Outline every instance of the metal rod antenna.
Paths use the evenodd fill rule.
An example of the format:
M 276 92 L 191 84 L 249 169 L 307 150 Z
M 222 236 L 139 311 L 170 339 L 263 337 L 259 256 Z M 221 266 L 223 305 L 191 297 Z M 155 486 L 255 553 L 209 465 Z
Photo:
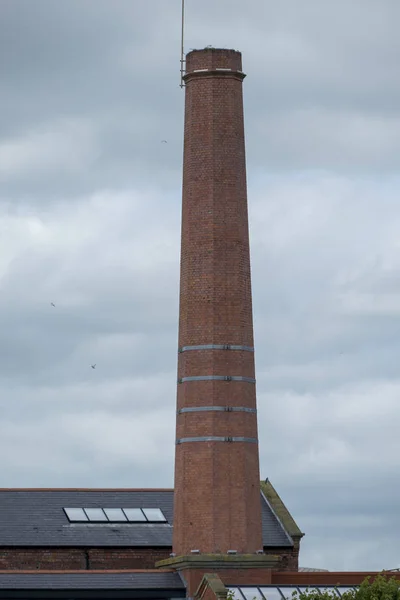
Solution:
M 183 88 L 184 86 L 183 76 L 185 71 L 185 67 L 184 48 L 184 0 L 182 0 L 182 4 L 181 25 L 181 51 L 180 68 L 180 72 L 181 78 L 180 87 Z

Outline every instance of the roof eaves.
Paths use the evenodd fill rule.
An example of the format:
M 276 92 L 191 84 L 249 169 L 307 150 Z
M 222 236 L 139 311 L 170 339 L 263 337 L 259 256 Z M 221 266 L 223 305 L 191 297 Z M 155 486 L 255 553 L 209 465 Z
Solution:
M 175 490 L 172 488 L 0 488 L 0 493 L 3 492 L 129 492 L 167 492 L 171 493 Z
M 261 481 L 261 489 L 262 495 L 285 532 L 293 542 L 293 538 L 301 538 L 305 535 L 299 528 L 285 505 L 268 479 Z
M 41 575 L 48 574 L 48 575 L 59 574 L 65 575 L 72 574 L 89 574 L 93 575 L 100 574 L 128 574 L 132 575 L 146 573 L 144 574 L 161 573 L 175 573 L 175 569 L 161 568 L 156 569 L 90 569 L 90 571 L 81 569 L 39 569 L 41 570 L 33 569 L 17 569 L 19 570 L 12 569 L 0 570 L 0 575 L 9 574 Z
M 301 572 L 329 572 L 329 570 L 325 569 L 316 568 L 304 567 L 299 567 L 298 571 Z

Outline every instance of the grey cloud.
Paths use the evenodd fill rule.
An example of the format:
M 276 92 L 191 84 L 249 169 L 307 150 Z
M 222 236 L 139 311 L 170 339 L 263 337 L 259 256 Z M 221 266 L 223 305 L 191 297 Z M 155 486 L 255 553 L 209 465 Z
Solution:
M 0 339 L 5 350 L 0 370 L 0 375 L 27 377 L 40 382 L 47 379 L 58 381 L 75 376 L 79 379 L 92 362 L 102 362 L 107 372 L 119 376 L 127 369 L 136 374 L 154 372 L 171 362 L 163 356 L 174 358 L 176 348 L 176 318 L 178 294 L 178 268 L 176 257 L 179 252 L 178 204 L 173 211 L 167 197 L 164 206 L 156 207 L 153 196 L 146 194 L 146 203 L 141 204 L 139 195 L 133 192 L 119 197 L 108 194 L 103 198 L 81 203 L 77 220 L 67 205 L 59 206 L 49 219 L 47 211 L 38 215 L 37 233 L 31 233 L 31 244 L 8 265 L 1 282 L 1 320 Z M 9 220 L 9 227 L 24 223 L 22 216 L 19 221 Z M 151 223 L 151 216 L 156 209 L 160 220 Z M 25 232 L 29 235 L 30 219 L 25 217 Z M 60 362 L 66 371 L 60 373 Z M 101 367 L 96 375 L 101 376 Z M 131 358 L 137 354 L 133 364 Z
M 181 152 L 183 94 L 179 88 L 179 2 L 174 7 L 159 0 L 139 5 L 120 0 L 117 5 L 93 0 L 69 3 L 68 8 L 43 0 L 32 5 L 8 0 L 5 4 L 2 36 L 2 107 L 0 156 L 18 141 L 24 149 L 38 129 L 54 131 L 61 117 L 67 122 L 79 120 L 83 127 L 90 126 L 91 136 L 75 154 L 66 158 L 62 150 L 70 134 L 60 131 L 63 141 L 55 139 L 53 152 L 59 161 L 45 159 L 28 184 L 23 164 L 10 183 L 9 194 L 14 200 L 22 194 L 32 202 L 48 197 L 54 199 L 62 191 L 71 197 L 80 192 L 91 193 L 100 187 L 142 185 L 156 172 L 159 181 L 170 189 L 179 187 Z M 395 25 L 399 9 L 395 1 L 386 0 L 378 6 L 373 2 L 340 2 L 322 7 L 314 0 L 298 5 L 288 2 L 266 8 L 263 2 L 255 2 L 244 12 L 240 3 L 224 1 L 187 6 L 186 48 L 210 43 L 241 48 L 249 77 L 245 84 L 246 112 L 250 172 L 309 167 L 367 170 L 394 169 L 398 167 L 398 110 L 400 91 L 397 74 L 399 47 Z M 160 146 L 159 140 L 169 139 L 168 149 Z M 71 171 L 69 164 L 71 160 L 79 164 Z M 28 170 L 41 159 L 37 156 Z

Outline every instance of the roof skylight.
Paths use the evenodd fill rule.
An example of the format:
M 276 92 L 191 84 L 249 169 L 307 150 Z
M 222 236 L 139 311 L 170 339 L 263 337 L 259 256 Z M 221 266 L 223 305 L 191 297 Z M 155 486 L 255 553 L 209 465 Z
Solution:
M 292 599 L 293 592 L 305 591 L 306 590 L 319 592 L 326 591 L 334 592 L 338 595 L 338 599 L 347 591 L 353 589 L 358 586 L 351 587 L 347 586 L 311 586 L 308 588 L 304 586 L 263 586 L 261 587 L 245 586 L 239 587 L 230 587 L 229 589 L 235 600 L 251 600 L 255 599 L 260 600 L 277 600 Z
M 107 516 L 104 514 L 103 509 L 99 508 L 84 508 L 84 511 L 88 517 L 89 521 L 94 522 L 107 522 Z
M 166 523 L 167 519 L 159 508 L 101 508 L 97 507 L 85 508 L 80 508 L 64 508 L 64 511 L 70 523 L 81 523 L 83 522 L 100 523 Z
M 161 510 L 157 508 L 144 508 L 142 509 L 148 521 L 155 522 L 165 522 L 166 520 Z
M 70 522 L 83 522 L 88 521 L 88 518 L 82 508 L 64 508 L 64 510 Z
M 282 600 L 282 596 L 278 588 L 272 587 L 271 587 L 267 589 L 262 587 L 263 591 L 263 595 L 268 599 L 266 600 Z
M 246 600 L 263 600 L 263 597 L 261 593 L 258 589 L 257 587 L 245 587 L 241 590 Z
M 123 508 L 123 512 L 124 512 L 129 522 L 146 522 L 147 520 L 143 512 L 140 508 Z
M 105 508 L 104 511 L 107 516 L 108 520 L 111 522 L 125 522 L 127 519 L 121 508 Z

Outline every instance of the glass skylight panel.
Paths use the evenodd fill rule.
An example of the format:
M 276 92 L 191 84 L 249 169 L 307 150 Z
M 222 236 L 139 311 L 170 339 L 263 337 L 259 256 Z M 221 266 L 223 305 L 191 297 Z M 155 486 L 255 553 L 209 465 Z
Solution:
M 97 507 L 83 508 L 65 508 L 63 509 L 70 522 L 81 522 L 102 523 L 112 522 L 127 523 L 154 523 L 161 522 L 165 523 L 167 521 L 161 510 L 157 508 L 149 508 L 145 509 L 137 508 L 101 508 Z M 243 595 L 240 599 L 243 600 Z
M 89 521 L 94 522 L 107 522 L 107 518 L 105 514 L 104 513 L 102 508 L 85 508 L 84 510 L 89 519 Z
M 104 512 L 105 512 L 110 522 L 126 522 L 127 519 L 123 512 L 121 508 L 104 508 Z
M 233 588 L 229 588 L 229 593 L 230 591 L 233 595 L 233 599 L 236 600 L 243 600 L 243 597 L 241 593 L 239 588 L 235 587 Z
M 70 522 L 86 522 L 89 520 L 88 519 L 82 508 L 64 508 L 64 510 Z
M 272 587 L 260 587 L 260 590 L 264 597 L 268 600 L 282 600 L 282 596 L 278 588 L 274 587 L 270 586 Z
M 263 598 L 258 588 L 256 587 L 241 587 L 241 591 L 244 596 L 247 600 L 263 600 Z
M 160 509 L 152 508 L 144 508 L 142 509 L 148 521 L 153 522 L 165 522 L 166 520 L 161 510 Z
M 129 522 L 143 522 L 147 521 L 145 516 L 140 508 L 124 508 L 123 511 L 125 514 Z
M 307 591 L 310 592 L 315 592 L 320 593 L 320 589 L 315 587 L 309 586 L 311 587 L 303 586 L 299 586 L 299 588 L 298 588 L 302 593 Z
M 285 587 L 279 586 L 279 588 L 284 597 L 290 599 L 292 598 L 292 595 L 294 591 L 298 591 L 297 587 L 291 586 L 283 586 Z

